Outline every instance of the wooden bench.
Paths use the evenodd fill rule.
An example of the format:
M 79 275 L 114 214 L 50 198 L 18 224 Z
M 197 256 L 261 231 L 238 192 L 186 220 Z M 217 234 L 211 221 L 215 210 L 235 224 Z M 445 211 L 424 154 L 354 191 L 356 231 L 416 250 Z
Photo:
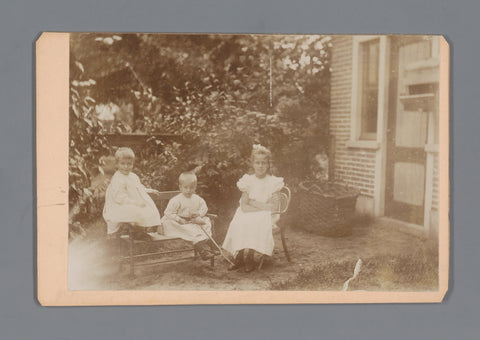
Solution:
M 157 233 L 157 231 L 146 231 L 151 238 L 151 241 L 137 240 L 133 238 L 133 227 L 127 223 L 126 231 L 119 235 L 120 240 L 126 242 L 127 254 L 120 254 L 120 269 L 126 262 L 129 267 L 129 275 L 134 276 L 136 266 L 153 265 L 153 264 L 177 262 L 181 261 L 198 260 L 199 256 L 191 243 L 180 249 L 166 250 L 159 251 L 158 247 L 163 244 L 172 243 L 172 241 L 179 240 L 186 243 L 189 242 L 176 237 L 170 237 Z M 163 214 L 167 204 L 170 199 L 178 194 L 180 191 L 165 191 L 151 195 L 160 213 Z M 211 214 L 207 214 L 211 221 L 212 225 L 212 234 L 215 226 L 216 215 Z M 164 258 L 175 254 L 184 254 L 185 256 L 170 258 Z M 210 260 L 210 266 L 214 268 L 215 256 L 212 256 Z M 140 252 L 138 251 L 152 248 L 158 248 L 156 251 Z

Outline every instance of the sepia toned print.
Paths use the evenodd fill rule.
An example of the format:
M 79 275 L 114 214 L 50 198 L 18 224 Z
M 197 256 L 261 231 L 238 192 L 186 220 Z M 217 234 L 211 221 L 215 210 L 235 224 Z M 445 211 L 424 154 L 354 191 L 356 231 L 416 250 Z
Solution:
M 106 33 L 75 33 L 49 36 L 47 42 L 67 49 L 64 75 L 58 82 L 68 100 L 68 117 L 61 118 L 67 124 L 56 126 L 69 150 L 61 153 L 68 162 L 68 178 L 64 171 L 57 187 L 41 179 L 44 144 L 38 141 L 39 191 L 39 295 L 47 296 L 45 304 L 304 303 L 333 302 L 440 302 L 448 286 L 448 108 L 448 47 L 441 36 L 406 35 L 265 35 Z M 65 256 L 59 268 L 49 268 L 45 233 L 56 236 L 58 250 Z M 42 208 L 49 209 L 60 203 L 57 233 L 42 231 Z M 61 274 L 62 298 L 55 300 L 44 283 Z M 39 91 L 38 125 L 48 121 L 48 114 L 40 109 L 43 92 Z

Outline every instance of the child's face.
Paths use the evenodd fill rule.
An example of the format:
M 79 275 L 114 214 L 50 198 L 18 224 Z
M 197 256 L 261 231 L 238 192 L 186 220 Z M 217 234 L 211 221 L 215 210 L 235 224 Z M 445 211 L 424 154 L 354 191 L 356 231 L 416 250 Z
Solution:
M 196 183 L 197 182 L 189 180 L 191 181 L 185 181 L 180 183 L 179 186 L 181 193 L 188 198 L 189 198 L 195 193 L 196 189 Z
M 256 176 L 260 178 L 264 178 L 267 173 L 269 166 L 269 161 L 267 156 L 265 155 L 254 155 L 253 162 L 253 168 Z
M 121 173 L 125 175 L 128 175 L 131 171 L 133 168 L 134 160 L 130 158 L 120 158 L 118 162 L 118 168 Z

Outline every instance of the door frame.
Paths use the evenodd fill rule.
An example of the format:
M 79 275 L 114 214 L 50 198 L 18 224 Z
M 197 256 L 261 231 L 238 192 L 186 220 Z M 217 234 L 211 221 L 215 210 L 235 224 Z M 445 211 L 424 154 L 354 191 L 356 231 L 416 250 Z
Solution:
M 390 111 L 393 110 L 397 114 L 397 85 L 398 77 L 389 75 L 395 71 L 390 68 L 394 65 L 388 65 L 388 72 L 389 78 L 387 83 L 389 84 L 386 92 L 389 102 L 388 107 L 385 111 L 385 117 L 386 125 L 383 131 L 385 135 L 384 142 L 378 154 L 383 154 L 384 165 L 381 177 L 381 185 L 379 185 L 384 195 L 379 202 L 381 208 L 381 215 L 392 218 L 406 224 L 418 227 L 425 231 L 429 230 L 432 188 L 433 166 L 433 158 L 429 149 L 432 144 L 432 120 L 431 116 L 435 113 L 428 113 L 427 126 L 427 141 L 423 149 L 425 160 L 423 164 L 425 169 L 423 194 L 424 195 L 422 217 L 423 215 L 423 224 L 417 224 L 400 220 L 392 216 L 387 216 L 386 204 L 387 194 L 387 179 L 388 166 L 387 162 L 388 152 L 391 147 L 389 145 L 392 141 L 388 139 L 388 132 L 392 122 L 387 121 L 391 118 Z M 394 44 L 397 44 L 391 40 L 395 37 L 389 37 L 388 51 L 389 59 L 395 64 L 399 62 L 393 60 Z M 432 37 L 432 49 L 439 43 L 437 37 Z M 413 36 L 410 41 L 416 41 L 419 37 Z M 409 42 L 404 40 L 402 44 L 406 44 Z
M 367 36 L 356 36 L 353 38 L 352 79 L 352 93 L 351 112 L 350 117 L 351 121 L 350 138 L 346 143 L 347 147 L 354 148 L 360 151 L 361 149 L 372 150 L 376 150 L 374 177 L 373 215 L 377 217 L 385 216 L 386 179 L 387 171 L 387 138 L 388 120 L 389 112 L 391 108 L 390 97 L 392 82 L 391 76 L 392 40 L 396 39 L 396 36 L 376 35 L 369 35 Z M 356 85 L 358 81 L 358 52 L 359 44 L 365 40 L 380 38 L 379 81 L 378 113 L 377 122 L 377 136 L 376 140 L 366 141 L 358 139 L 358 111 L 356 99 L 358 95 L 358 90 Z M 428 214 L 431 207 L 428 203 L 428 198 L 431 193 L 428 189 L 428 185 L 431 181 L 433 174 L 433 166 L 432 161 L 427 160 L 425 179 L 426 186 L 424 191 L 426 199 L 424 201 L 425 214 L 424 225 L 418 225 L 398 220 L 399 222 L 423 231 L 428 229 Z M 404 40 L 409 39 L 416 40 L 419 36 L 401 36 Z M 428 144 L 425 148 L 427 154 L 427 158 L 431 158 Z M 433 44 L 439 44 L 439 37 L 433 37 Z
M 365 36 L 354 36 L 353 41 L 352 74 L 352 88 L 350 118 L 350 138 L 346 143 L 346 147 L 357 149 L 358 151 L 365 150 L 375 151 L 374 183 L 373 204 L 373 215 L 379 217 L 384 215 L 385 181 L 386 155 L 386 138 L 387 120 L 389 105 L 388 99 L 389 83 L 390 43 L 391 37 L 384 35 L 369 35 Z M 375 140 L 360 140 L 359 126 L 360 122 L 358 103 L 359 93 L 358 87 L 359 61 L 359 45 L 363 42 L 375 39 L 379 39 L 380 43 L 379 60 L 379 69 L 378 73 L 379 81 L 377 127 L 377 135 Z

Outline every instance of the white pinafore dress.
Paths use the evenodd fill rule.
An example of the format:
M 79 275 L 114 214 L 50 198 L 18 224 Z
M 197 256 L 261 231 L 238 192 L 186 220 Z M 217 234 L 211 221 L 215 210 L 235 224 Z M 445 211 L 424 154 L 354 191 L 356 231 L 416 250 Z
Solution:
M 239 250 L 248 248 L 269 256 L 273 254 L 274 242 L 272 232 L 272 213 L 269 211 L 245 212 L 239 206 L 231 222 L 224 241 L 223 248 L 235 256 Z M 244 175 L 237 183 L 237 187 L 243 192 L 248 193 L 249 198 L 265 203 L 271 198 L 273 194 L 281 189 L 284 185 L 283 178 L 268 175 L 263 178 L 259 178 L 254 175 Z

